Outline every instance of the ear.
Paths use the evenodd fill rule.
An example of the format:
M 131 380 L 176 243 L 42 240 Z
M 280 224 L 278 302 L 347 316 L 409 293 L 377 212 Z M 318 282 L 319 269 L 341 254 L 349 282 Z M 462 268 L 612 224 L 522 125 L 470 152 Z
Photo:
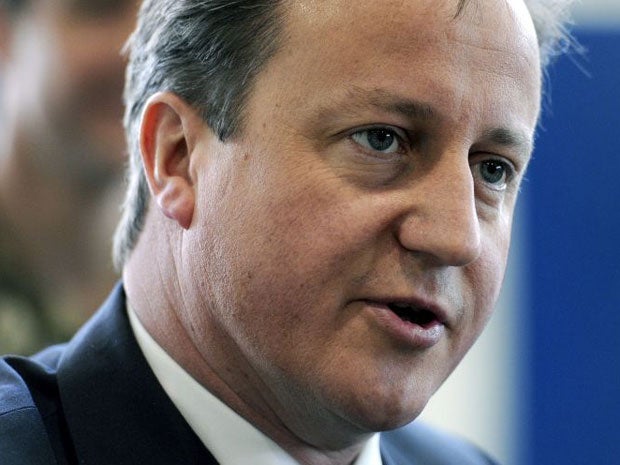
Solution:
M 198 134 L 203 127 L 202 121 L 193 108 L 176 95 L 168 92 L 154 94 L 148 101 L 142 116 L 140 139 L 141 152 L 147 180 L 152 195 L 163 214 L 185 229 L 189 229 L 193 217 L 195 202 L 194 182 L 190 173 L 190 158 L 193 152 Z

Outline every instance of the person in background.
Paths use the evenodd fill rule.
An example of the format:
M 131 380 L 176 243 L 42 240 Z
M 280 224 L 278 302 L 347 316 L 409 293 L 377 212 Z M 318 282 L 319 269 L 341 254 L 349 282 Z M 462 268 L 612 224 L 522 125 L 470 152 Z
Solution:
M 100 301 L 116 278 L 109 256 L 109 237 L 118 218 L 118 201 L 121 190 L 125 151 L 122 124 L 122 93 L 124 62 L 120 50 L 135 22 L 136 0 L 0 0 L 0 352 L 31 353 L 49 343 L 66 339 L 90 314 L 89 310 Z
M 415 420 L 480 334 L 494 310 L 506 266 L 515 201 L 530 158 L 540 110 L 542 71 L 563 37 L 564 3 L 557 0 L 294 0 L 145 0 L 140 10 L 137 28 L 129 43 L 125 123 L 131 161 L 125 210 L 115 237 L 115 260 L 124 277 L 95 316 L 67 344 L 54 346 L 32 357 L 0 358 L 0 462 L 4 465 L 40 464 L 399 465 L 488 465 L 495 462 L 475 446 Z

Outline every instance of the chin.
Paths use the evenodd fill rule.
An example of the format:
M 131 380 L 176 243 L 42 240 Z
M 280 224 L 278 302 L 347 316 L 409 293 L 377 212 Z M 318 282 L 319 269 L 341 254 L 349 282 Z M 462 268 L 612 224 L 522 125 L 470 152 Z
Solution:
M 387 431 L 399 428 L 415 420 L 421 413 L 426 403 L 424 403 L 424 406 L 415 409 L 411 409 L 404 411 L 398 411 L 376 412 L 371 416 L 365 418 L 365 429 L 374 432 Z
M 415 415 L 410 417 L 398 419 L 398 422 L 395 418 L 379 420 L 373 422 L 369 422 L 363 426 L 363 430 L 371 433 L 384 432 L 394 430 L 404 426 L 412 422 L 419 415 Z
M 361 402 L 353 402 L 344 406 L 343 410 L 351 423 L 356 424 L 362 431 L 375 432 L 392 430 L 405 425 L 416 419 L 426 406 L 430 396 L 425 394 L 424 389 L 414 393 L 410 392 L 404 393 L 391 393 L 391 395 L 376 395 L 377 393 L 367 393 L 361 398 Z

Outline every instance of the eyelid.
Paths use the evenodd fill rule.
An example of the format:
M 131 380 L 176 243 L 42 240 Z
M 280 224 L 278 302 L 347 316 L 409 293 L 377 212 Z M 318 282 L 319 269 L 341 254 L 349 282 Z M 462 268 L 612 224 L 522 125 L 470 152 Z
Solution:
M 473 150 L 470 153 L 470 158 L 481 159 L 492 159 L 504 162 L 508 164 L 515 175 L 521 173 L 526 169 L 530 159 L 531 159 L 531 154 L 517 149 L 513 150 L 509 147 L 504 149 L 491 146 L 486 148 L 475 145 Z
M 376 123 L 357 127 L 349 130 L 345 132 L 345 136 L 351 140 L 353 135 L 372 130 L 381 130 L 379 129 L 388 130 L 394 132 L 402 148 L 399 153 L 403 151 L 408 151 L 411 145 L 410 141 L 410 137 L 407 131 L 399 127 L 387 124 Z
M 509 177 L 513 177 L 521 172 L 520 164 L 515 162 L 509 157 L 495 153 L 491 152 L 477 152 L 470 156 L 470 160 L 473 158 L 472 166 L 482 163 L 486 161 L 493 161 L 504 165 L 507 169 Z
M 482 157 L 473 163 L 471 164 L 474 177 L 481 178 L 482 174 L 478 171 L 483 163 L 491 161 L 500 164 L 504 166 L 505 174 L 504 179 L 502 184 L 495 184 L 487 182 L 483 179 L 480 179 L 488 189 L 495 192 L 500 193 L 507 191 L 511 186 L 515 184 L 514 181 L 517 175 L 517 172 L 512 162 L 504 157 L 496 155 L 488 154 L 492 156 Z M 474 168 L 478 167 L 478 169 Z
M 399 127 L 387 124 L 376 123 L 378 124 L 371 124 L 357 127 L 353 129 L 348 130 L 347 133 L 348 136 L 358 133 L 371 130 L 376 130 L 381 129 L 390 130 L 396 133 L 399 138 L 408 143 L 409 141 L 409 137 L 406 131 Z

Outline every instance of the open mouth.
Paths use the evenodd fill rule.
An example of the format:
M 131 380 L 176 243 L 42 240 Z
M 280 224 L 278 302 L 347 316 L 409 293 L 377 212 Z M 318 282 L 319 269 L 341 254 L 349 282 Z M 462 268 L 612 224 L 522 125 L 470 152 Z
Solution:
M 437 316 L 431 311 L 427 309 L 415 307 L 407 304 L 393 303 L 388 304 L 388 308 L 402 320 L 419 326 L 423 328 L 429 328 L 438 322 Z

